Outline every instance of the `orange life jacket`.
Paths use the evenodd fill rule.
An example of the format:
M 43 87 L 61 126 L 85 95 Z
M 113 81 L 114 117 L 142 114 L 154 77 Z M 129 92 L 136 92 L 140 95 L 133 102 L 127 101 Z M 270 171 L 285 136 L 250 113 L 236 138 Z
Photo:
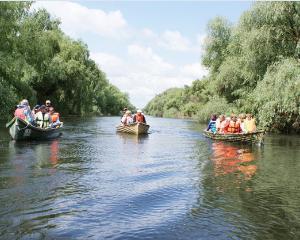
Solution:
M 51 117 L 52 123 L 55 123 L 59 118 L 59 113 L 56 113 L 56 112 L 52 114 Z
M 227 128 L 227 132 L 230 133 L 237 133 L 241 132 L 240 123 L 238 122 L 230 121 L 228 126 Z
M 145 118 L 144 115 L 140 114 L 142 115 L 135 115 L 135 122 L 139 122 L 144 123 L 145 122 Z
M 23 120 L 27 119 L 26 118 L 26 114 L 25 116 L 24 109 L 22 108 L 17 108 L 15 111 L 14 115 L 19 118 Z

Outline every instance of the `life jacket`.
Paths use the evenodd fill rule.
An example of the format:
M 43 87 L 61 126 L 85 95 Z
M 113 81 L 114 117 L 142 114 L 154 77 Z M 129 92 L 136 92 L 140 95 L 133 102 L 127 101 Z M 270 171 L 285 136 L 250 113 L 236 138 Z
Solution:
M 54 123 L 58 121 L 59 119 L 59 113 L 56 112 L 54 113 L 51 115 L 50 114 L 51 118 L 53 124 Z
M 241 132 L 240 123 L 238 122 L 230 121 L 228 126 L 227 128 L 227 132 L 230 133 L 237 133 Z
M 16 109 L 14 115 L 14 116 L 19 118 L 23 120 L 26 120 L 26 116 L 24 112 L 24 108 L 20 108 L 20 107 Z
M 244 123 L 245 124 L 245 128 L 246 132 L 252 132 L 256 131 L 255 119 L 253 118 L 249 120 L 247 118 Z
M 145 123 L 145 118 L 143 114 L 138 115 L 137 113 L 134 117 L 134 122 Z
M 226 132 L 227 126 L 228 128 L 229 122 L 226 120 L 225 120 L 221 122 L 220 125 L 220 129 L 218 129 L 220 133 L 222 133 Z
M 37 125 L 41 128 L 45 128 L 49 127 L 50 121 L 50 117 L 48 113 L 43 114 L 42 112 L 38 112 L 36 115 L 36 121 Z

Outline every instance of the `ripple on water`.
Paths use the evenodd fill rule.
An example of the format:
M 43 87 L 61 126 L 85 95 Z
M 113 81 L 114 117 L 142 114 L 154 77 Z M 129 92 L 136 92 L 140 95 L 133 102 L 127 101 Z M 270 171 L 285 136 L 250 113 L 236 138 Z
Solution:
M 120 118 L 103 118 L 67 119 L 64 136 L 56 141 L 17 143 L 0 139 L 0 235 L 4 239 L 176 239 L 298 239 L 300 235 L 299 194 L 299 137 L 272 135 L 266 137 L 265 145 L 261 148 L 220 143 L 204 138 L 199 130 L 204 127 L 190 121 L 169 119 L 147 118 L 151 125 L 151 132 L 148 136 L 139 138 L 132 136 L 116 134 L 114 126 L 119 124 Z

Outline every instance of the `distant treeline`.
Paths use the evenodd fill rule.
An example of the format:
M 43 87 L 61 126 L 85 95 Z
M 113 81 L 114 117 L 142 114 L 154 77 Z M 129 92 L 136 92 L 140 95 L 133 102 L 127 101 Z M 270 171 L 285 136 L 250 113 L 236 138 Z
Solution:
M 101 71 L 94 61 L 90 59 L 87 45 L 80 41 L 74 40 L 64 34 L 59 26 L 60 24 L 59 20 L 53 19 L 46 10 L 42 10 L 34 11 L 30 8 L 32 3 L 28 2 L 0 2 L 0 114 L 1 118 L 7 118 L 13 110 L 15 105 L 23 98 L 27 98 L 31 104 L 39 103 L 43 103 L 46 99 L 50 99 L 57 110 L 67 114 L 80 114 L 80 115 L 92 113 L 107 114 L 117 114 L 124 106 L 131 107 L 129 100 L 128 95 L 123 93 L 117 88 L 108 82 L 104 72 Z
M 300 2 L 257 2 L 241 16 L 237 25 L 233 26 L 224 18 L 218 17 L 209 22 L 202 63 L 209 69 L 209 75 L 203 79 L 194 81 L 192 85 L 181 88 L 170 89 L 152 99 L 145 108 L 146 112 L 151 115 L 167 117 L 192 117 L 202 121 L 207 121 L 212 113 L 253 113 L 259 122 L 259 126 L 269 130 L 275 130 L 284 132 L 300 130 Z

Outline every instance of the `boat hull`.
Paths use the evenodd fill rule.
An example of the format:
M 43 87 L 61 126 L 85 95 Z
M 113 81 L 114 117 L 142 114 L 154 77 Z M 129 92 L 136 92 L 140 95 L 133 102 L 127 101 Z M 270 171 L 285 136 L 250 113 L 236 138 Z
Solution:
M 56 128 L 40 129 L 42 128 L 35 127 L 30 124 L 19 118 L 16 117 L 10 121 L 5 127 L 9 128 L 9 132 L 12 138 L 13 139 L 17 141 L 28 140 L 46 140 L 56 138 L 62 135 L 62 127 Z
M 258 131 L 251 133 L 243 133 L 225 134 L 221 134 L 217 133 L 215 134 L 211 132 L 207 131 L 204 131 L 203 134 L 205 136 L 212 139 L 217 140 L 225 141 L 229 142 L 233 142 L 252 143 L 262 143 L 265 132 L 266 131 Z
M 142 123 L 133 123 L 135 124 L 125 125 L 121 124 L 116 127 L 116 131 L 119 132 L 133 134 L 139 135 L 143 134 L 147 134 L 150 126 L 146 124 Z

